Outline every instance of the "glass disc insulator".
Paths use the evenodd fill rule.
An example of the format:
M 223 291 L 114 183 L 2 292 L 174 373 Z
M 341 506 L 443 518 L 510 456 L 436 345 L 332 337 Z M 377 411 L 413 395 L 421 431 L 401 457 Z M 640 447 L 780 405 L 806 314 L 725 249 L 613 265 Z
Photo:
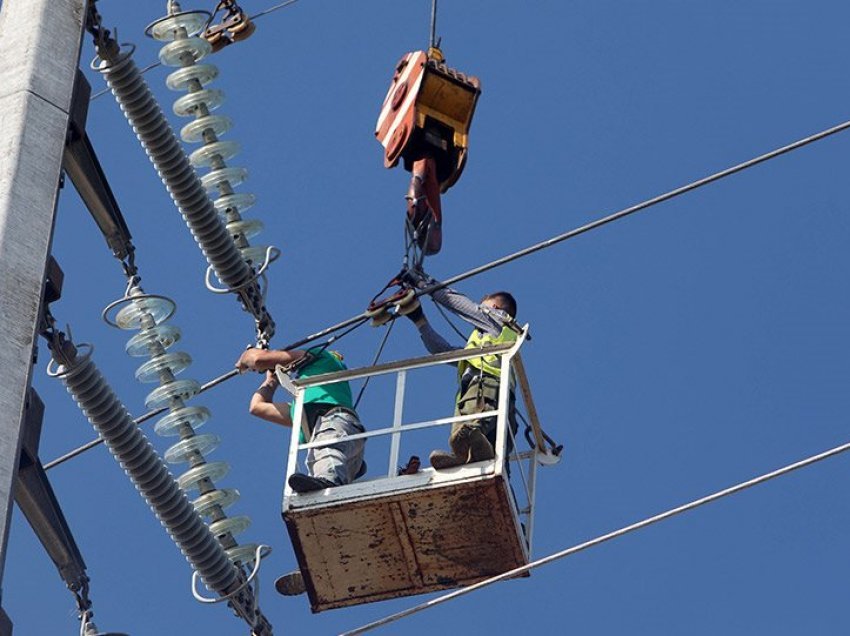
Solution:
M 210 130 L 217 136 L 226 133 L 232 126 L 232 120 L 227 117 L 219 115 L 206 115 L 195 120 L 185 125 L 180 131 L 180 135 L 183 140 L 188 143 L 194 143 L 204 141 L 203 134 L 205 131 Z
M 225 550 L 225 552 L 230 561 L 234 563 L 240 562 L 244 564 L 252 563 L 255 561 L 257 554 L 258 544 L 244 544 Z
M 202 183 L 206 190 L 213 193 L 217 191 L 220 185 L 227 183 L 233 188 L 244 182 L 247 177 L 247 170 L 242 167 L 227 167 L 213 170 L 208 173 L 201 178 Z
M 224 101 L 224 94 L 221 90 L 215 89 L 205 89 L 195 92 L 189 93 L 177 99 L 173 105 L 173 111 L 176 115 L 186 117 L 194 115 L 199 106 L 204 106 L 208 112 L 217 109 Z
M 173 379 L 167 376 L 163 379 L 163 373 L 168 372 L 173 376 L 177 375 L 191 365 L 192 360 L 188 353 L 181 352 L 173 352 L 159 355 L 147 361 L 138 368 L 135 373 L 136 380 L 143 383 L 170 381 Z
M 230 222 L 226 224 L 226 228 L 229 234 L 234 237 L 241 235 L 248 239 L 249 239 L 259 234 L 264 228 L 263 222 L 258 219 L 242 219 L 242 220 Z
M 174 381 L 156 388 L 146 397 L 145 404 L 147 409 L 152 410 L 171 406 L 174 400 L 186 401 L 195 395 L 200 391 L 200 385 L 196 380 L 187 379 Z
M 195 37 L 172 41 L 161 48 L 159 52 L 159 59 L 162 64 L 168 66 L 184 66 L 183 57 L 188 54 L 196 62 L 202 59 L 211 53 L 212 49 L 210 43 L 203 39 Z
M 251 193 L 234 193 L 220 196 L 213 202 L 216 209 L 219 213 L 223 214 L 229 209 L 235 209 L 239 211 L 244 211 L 253 206 L 256 201 L 256 196 Z
M 197 64 L 189 67 L 182 68 L 171 73 L 166 77 L 166 84 L 168 88 L 174 91 L 179 91 L 188 90 L 192 81 L 196 81 L 202 86 L 208 84 L 216 79 L 218 75 L 218 68 L 210 64 Z
M 205 478 L 214 481 L 223 477 L 229 472 L 229 465 L 225 462 L 219 461 L 202 464 L 188 470 L 177 478 L 178 485 L 185 490 L 198 489 L 198 483 Z
M 181 28 L 185 29 L 189 36 L 193 36 L 199 33 L 205 28 L 210 16 L 204 12 L 185 12 L 177 15 L 168 17 L 158 21 L 149 27 L 149 33 L 154 39 L 162 41 L 170 41 L 175 39 L 177 33 Z
M 246 262 L 250 261 L 254 266 L 259 267 L 266 261 L 266 254 L 268 250 L 268 246 L 252 246 L 250 247 L 242 248 L 239 250 L 243 258 Z M 271 258 L 274 254 L 270 255 L 270 261 L 271 263 Z
M 194 429 L 198 429 L 211 417 L 211 413 L 206 407 L 200 406 L 192 406 L 176 409 L 156 422 L 154 426 L 155 432 L 161 436 L 171 436 L 178 435 L 183 427 L 188 426 Z
M 195 453 L 199 453 L 203 456 L 215 450 L 220 444 L 221 440 L 217 435 L 211 434 L 197 435 L 184 439 L 170 447 L 165 454 L 165 459 L 168 463 L 173 464 L 188 462 Z
M 176 307 L 175 303 L 169 299 L 158 297 L 142 297 L 133 300 L 116 313 L 115 322 L 121 329 L 129 330 L 142 328 L 142 319 L 149 315 L 156 325 L 167 319 L 173 314 Z
M 251 526 L 251 520 L 248 516 L 241 515 L 227 518 L 216 521 L 209 524 L 209 528 L 212 533 L 217 536 L 228 534 L 235 536 L 244 532 Z
M 216 489 L 200 496 L 191 502 L 197 513 L 203 516 L 208 516 L 212 509 L 217 506 L 223 510 L 228 508 L 238 500 L 240 496 L 238 490 L 232 489 Z
M 168 349 L 180 339 L 181 335 L 180 329 L 174 325 L 162 324 L 151 328 L 146 329 L 133 336 L 127 343 L 125 347 L 126 352 L 131 356 L 136 357 L 151 356 L 151 347 L 160 347 L 163 349 Z
M 190 162 L 195 167 L 206 167 L 210 166 L 213 159 L 218 157 L 225 162 L 238 154 L 240 148 L 239 144 L 233 141 L 228 140 L 226 141 L 219 141 L 205 145 L 192 152 L 190 156 Z

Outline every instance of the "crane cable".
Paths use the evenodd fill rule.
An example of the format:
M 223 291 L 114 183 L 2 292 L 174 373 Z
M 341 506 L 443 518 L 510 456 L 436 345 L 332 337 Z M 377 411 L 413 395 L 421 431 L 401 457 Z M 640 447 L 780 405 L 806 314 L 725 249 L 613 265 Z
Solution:
M 541 242 L 445 280 L 416 291 L 415 297 L 428 294 L 453 284 L 593 230 L 602 226 L 704 186 L 843 131 L 850 128 L 850 120 L 791 143 L 657 196 Z M 362 313 L 303 338 L 283 348 L 294 349 L 349 327 L 353 330 L 368 321 L 369 317 L 366 312 Z M 99 439 L 88 443 L 45 465 L 45 469 L 51 468 L 101 443 Z M 238 371 L 233 369 L 202 386 L 201 391 L 211 388 L 237 375 Z M 137 424 L 163 412 L 158 410 L 149 412 L 136 419 Z M 332 335 L 331 342 L 348 333 L 350 329 L 337 337 Z
M 611 540 L 731 495 L 844 452 L 850 450 L 850 442 L 844 444 L 719 491 L 582 543 L 533 561 L 525 565 L 486 579 L 474 584 L 444 595 L 341 634 L 339 636 L 353 636 L 365 633 L 379 627 L 462 596 L 497 582 L 505 580 Z

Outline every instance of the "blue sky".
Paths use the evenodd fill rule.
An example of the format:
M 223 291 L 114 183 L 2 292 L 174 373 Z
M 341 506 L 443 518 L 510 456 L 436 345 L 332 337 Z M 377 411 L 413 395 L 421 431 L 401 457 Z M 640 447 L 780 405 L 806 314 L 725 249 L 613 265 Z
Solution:
M 564 462 L 541 473 L 534 556 L 546 555 L 847 441 L 848 391 L 848 191 L 842 171 L 850 146 L 846 132 L 459 285 L 474 298 L 496 288 L 512 289 L 535 337 L 523 353 L 544 427 L 566 447 Z M 444 2 L 440 3 L 438 30 L 449 65 L 480 78 L 484 88 L 472 128 L 469 162 L 461 181 L 444 196 L 444 250 L 426 263 L 430 274 L 443 279 L 850 118 L 846 62 L 847 3 L 825 0 L 809 2 Z M 221 70 L 218 82 L 243 152 L 231 162 L 251 171 L 242 190 L 257 193 L 259 204 L 246 214 L 267 223 L 261 238 L 284 252 L 272 269 L 269 305 L 278 323 L 278 346 L 359 313 L 400 265 L 406 172 L 384 170 L 373 126 L 398 57 L 427 44 L 430 3 L 369 0 L 356 3 L 303 0 L 258 21 L 255 36 L 210 58 Z M 843 633 L 850 509 L 843 486 L 850 459 L 841 456 L 728 499 L 400 622 L 383 633 L 762 634 Z M 224 608 L 198 605 L 189 592 L 190 569 L 112 458 L 100 447 L 48 473 L 89 567 L 97 625 L 132 634 L 244 634 L 247 629 Z M 205 381 L 229 369 L 253 336 L 252 320 L 235 303 L 203 289 L 203 257 L 110 95 L 91 103 L 88 129 L 133 234 L 145 289 L 175 298 L 183 349 L 195 359 L 185 376 Z M 412 598 L 311 615 L 306 600 L 277 597 L 272 580 L 295 564 L 278 508 L 289 436 L 284 430 L 249 417 L 246 404 L 259 378 L 242 376 L 198 398 L 214 412 L 206 428 L 225 440 L 214 456 L 233 465 L 224 484 L 243 493 L 234 511 L 255 521 L 245 538 L 274 546 L 262 572 L 262 608 L 281 634 L 336 634 L 422 601 Z M 76 340 L 95 343 L 95 360 L 133 415 L 141 414 L 148 387 L 132 379 L 137 362 L 122 352 L 128 335 L 100 322 L 101 309 L 124 293 L 124 277 L 70 186 L 60 196 L 53 252 L 66 273 L 63 297 L 52 309 L 60 324 L 70 323 Z M 73 601 L 24 520 L 15 513 L 4 580 L 3 605 L 19 634 L 74 633 Z M 92 430 L 58 382 L 44 376 L 48 354 L 42 346 L 34 383 L 47 405 L 40 457 L 45 462 L 92 438 Z M 165 4 L 100 1 L 104 22 L 136 45 L 139 67 L 156 60 L 157 44 L 142 36 L 145 25 L 163 15 Z M 351 367 L 369 363 L 384 331 L 363 327 L 340 344 Z M 395 328 L 383 359 L 420 355 L 421 346 L 410 324 Z M 363 421 L 374 426 L 392 405 L 380 385 L 366 392 Z M 428 388 L 431 402 L 452 410 L 451 371 Z M 177 96 L 166 90 L 161 67 L 145 76 L 166 110 Z M 425 303 L 435 328 L 452 335 L 439 314 Z M 160 453 L 169 444 L 146 428 Z M 252 15 L 271 5 L 245 1 Z M 94 56 L 86 37 L 82 66 Z M 94 90 L 104 87 L 101 78 L 88 74 Z

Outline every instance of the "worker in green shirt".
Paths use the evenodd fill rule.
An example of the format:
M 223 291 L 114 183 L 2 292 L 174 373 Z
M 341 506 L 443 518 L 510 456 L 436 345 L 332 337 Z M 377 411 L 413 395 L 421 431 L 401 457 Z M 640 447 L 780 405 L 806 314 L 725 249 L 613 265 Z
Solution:
M 252 415 L 288 427 L 293 426 L 294 404 L 274 401 L 274 394 L 279 384 L 273 370 L 280 365 L 295 368 L 293 376 L 304 378 L 346 369 L 340 354 L 321 347 L 305 350 L 277 350 L 247 349 L 235 364 L 241 373 L 247 370 L 266 372 L 266 378 L 252 396 L 249 409 Z M 306 461 L 308 473 L 293 473 L 287 481 L 295 493 L 306 493 L 347 484 L 365 473 L 364 439 L 355 439 L 308 450 Z M 323 442 L 365 432 L 353 405 L 349 382 L 338 382 L 305 390 L 303 411 L 312 442 Z

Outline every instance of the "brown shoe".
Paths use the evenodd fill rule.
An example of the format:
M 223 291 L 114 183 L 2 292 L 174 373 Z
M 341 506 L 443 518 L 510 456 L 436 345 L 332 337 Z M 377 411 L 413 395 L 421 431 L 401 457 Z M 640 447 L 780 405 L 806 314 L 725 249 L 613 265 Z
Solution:
M 490 442 L 479 429 L 471 429 L 469 436 L 469 462 L 474 462 L 490 460 L 495 458 L 494 448 Z
M 306 588 L 303 577 L 300 571 L 293 571 L 278 578 L 275 582 L 275 588 L 280 594 L 288 596 L 294 596 L 302 594 L 306 592 Z
M 461 463 L 466 463 L 469 461 L 470 445 L 469 441 L 471 432 L 476 429 L 463 425 L 453 432 L 448 439 L 452 454 L 461 460 Z
M 433 450 L 429 457 L 431 465 L 434 469 L 441 470 L 457 467 L 466 463 L 465 458 L 461 458 L 451 453 L 441 450 Z

